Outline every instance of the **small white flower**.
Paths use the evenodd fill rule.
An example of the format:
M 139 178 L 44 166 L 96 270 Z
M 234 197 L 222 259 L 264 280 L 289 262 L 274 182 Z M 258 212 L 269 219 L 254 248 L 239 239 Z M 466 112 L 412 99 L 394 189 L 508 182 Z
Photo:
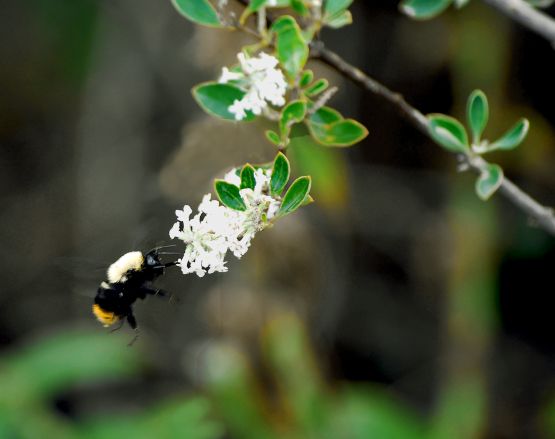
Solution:
M 226 67 L 222 68 L 222 73 L 218 81 L 220 83 L 227 83 L 227 82 L 241 79 L 244 76 L 240 73 L 231 71 Z
M 176 210 L 177 221 L 169 232 L 170 238 L 182 240 L 186 246 L 183 257 L 177 262 L 184 274 L 195 273 L 200 277 L 216 272 L 227 272 L 225 257 L 228 251 L 232 252 L 237 258 L 241 258 L 248 250 L 252 240 L 258 232 L 266 228 L 279 209 L 281 201 L 270 195 L 271 169 L 257 168 L 254 173 L 255 181 L 254 189 L 247 188 L 239 190 L 246 207 L 245 211 L 237 211 L 222 205 L 216 200 L 212 200 L 210 194 L 205 195 L 198 208 L 198 213 L 191 218 L 192 210 L 190 206 L 184 206 L 183 210 Z M 239 187 L 241 181 L 236 168 L 224 175 L 224 180 Z
M 278 60 L 274 57 L 263 52 L 256 57 L 248 57 L 242 52 L 237 55 L 242 72 L 243 73 L 233 72 L 224 66 L 219 81 L 221 83 L 226 83 L 230 81 L 239 81 L 239 85 L 246 93 L 244 97 L 239 100 L 235 100 L 228 110 L 235 115 L 236 120 L 241 120 L 245 118 L 248 110 L 259 116 L 269 103 L 277 107 L 282 107 L 285 103 L 285 94 L 287 90 L 287 83 L 283 74 L 278 65 Z

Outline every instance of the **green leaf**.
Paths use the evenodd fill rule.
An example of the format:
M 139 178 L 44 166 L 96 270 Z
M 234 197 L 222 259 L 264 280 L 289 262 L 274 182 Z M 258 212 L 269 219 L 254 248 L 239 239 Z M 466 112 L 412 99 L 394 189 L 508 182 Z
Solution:
M 273 166 L 272 174 L 270 182 L 270 191 L 272 195 L 280 195 L 289 180 L 290 174 L 290 165 L 288 160 L 284 154 L 280 152 L 275 158 Z
M 522 118 L 509 130 L 500 138 L 491 144 L 487 151 L 500 150 L 511 150 L 515 148 L 523 141 L 527 134 L 529 129 L 529 122 L 526 118 Z
M 222 84 L 215 82 L 207 82 L 195 86 L 192 91 L 194 98 L 204 111 L 211 115 L 222 119 L 236 121 L 235 115 L 228 110 L 235 100 L 240 100 L 244 97 L 245 92 L 234 85 L 228 84 Z M 253 120 L 255 116 L 252 112 L 248 111 L 246 116 L 243 121 Z
M 342 115 L 336 110 L 330 107 L 324 106 L 320 108 L 310 116 L 310 121 L 314 123 L 321 124 L 330 124 L 339 121 L 343 120 Z
M 276 34 L 276 47 L 277 57 L 282 67 L 291 80 L 294 80 L 300 73 L 304 67 L 308 58 L 309 52 L 308 46 L 302 35 L 300 28 L 294 18 L 286 15 L 278 18 L 273 24 L 272 29 Z
M 215 191 L 222 204 L 234 210 L 242 211 L 246 211 L 246 206 L 240 195 L 238 187 L 223 180 L 215 180 Z
M 311 178 L 308 176 L 304 176 L 296 179 L 291 185 L 287 191 L 285 195 L 282 203 L 278 212 L 278 215 L 283 216 L 293 212 L 303 203 L 306 197 L 309 193 L 311 185 Z
M 489 109 L 486 95 L 480 90 L 474 90 L 469 97 L 467 104 L 467 118 L 472 134 L 473 142 L 474 146 L 480 143 L 481 136 L 487 124 L 489 116 Z
M 297 13 L 302 16 L 304 16 L 308 14 L 309 10 L 304 3 L 303 0 L 290 0 L 291 8 Z
M 324 3 L 324 14 L 330 17 L 341 13 L 345 10 L 352 4 L 353 0 L 326 0 Z
M 400 5 L 400 9 L 406 14 L 415 19 L 429 19 L 439 14 L 449 7 L 452 1 L 453 0 L 403 0 Z
M 475 188 L 477 194 L 482 200 L 486 200 L 490 198 L 501 185 L 504 177 L 502 168 L 498 165 L 494 164 L 488 164 L 486 170 L 482 172 L 481 176 L 477 179 Z
M 277 146 L 280 146 L 281 144 L 281 140 L 278 134 L 274 131 L 270 130 L 266 130 L 265 133 L 267 139 L 272 143 Z
M 303 88 L 309 85 L 312 81 L 314 77 L 312 70 L 305 70 L 302 74 L 299 83 L 299 87 Z
M 307 107 L 305 102 L 298 100 L 292 101 L 283 108 L 285 109 L 282 110 L 279 124 L 282 140 L 289 136 L 290 128 L 294 123 L 298 123 L 303 121 L 305 117 Z
M 49 397 L 64 389 L 70 388 L 79 383 L 88 383 L 106 378 L 118 378 L 135 372 L 138 368 L 138 352 L 134 349 L 126 349 L 125 345 L 129 340 L 126 336 L 116 335 L 109 337 L 99 331 L 94 332 L 72 331 L 50 335 L 4 357 L 0 369 L 0 407 L 4 402 L 23 401 Z
M 432 114 L 428 116 L 430 133 L 434 140 L 446 149 L 452 152 L 460 153 L 464 153 L 468 151 L 469 147 L 467 134 L 464 128 L 460 122 L 452 117 L 441 114 Z
M 188 19 L 196 23 L 207 26 L 216 27 L 223 27 L 219 19 L 217 12 L 208 0 L 172 0 L 172 3 L 179 13 Z
M 341 13 L 330 17 L 325 20 L 327 26 L 332 27 L 330 28 L 336 29 L 352 24 L 353 20 L 352 15 L 350 11 L 344 11 Z
M 251 11 L 251 12 L 255 12 L 259 10 L 261 7 L 266 5 L 268 1 L 269 0 L 251 0 L 247 9 Z
M 344 119 L 330 124 L 322 124 L 314 123 L 311 119 L 308 124 L 307 124 L 310 132 L 314 139 L 320 143 L 327 146 L 343 147 L 350 146 L 364 139 L 368 134 L 368 130 L 360 123 L 352 119 Z
M 246 188 L 250 189 L 254 189 L 256 184 L 255 175 L 254 176 L 255 170 L 252 165 L 247 164 L 242 168 L 240 176 L 241 180 L 240 189 L 244 189 Z
M 307 96 L 312 97 L 319 94 L 328 88 L 329 84 L 329 82 L 325 79 L 320 79 L 317 81 L 308 88 L 305 92 Z

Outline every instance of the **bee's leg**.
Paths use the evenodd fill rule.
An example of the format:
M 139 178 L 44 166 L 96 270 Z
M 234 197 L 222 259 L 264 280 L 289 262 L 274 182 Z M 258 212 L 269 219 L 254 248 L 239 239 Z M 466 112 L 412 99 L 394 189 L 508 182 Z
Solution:
M 157 296 L 163 298 L 168 298 L 169 302 L 178 301 L 178 299 L 175 299 L 173 294 L 170 293 L 162 289 L 153 288 L 149 287 L 142 287 L 140 291 L 150 295 Z
M 116 327 L 110 330 L 110 333 L 120 330 L 122 328 L 125 321 L 122 319 L 119 320 L 119 325 Z
M 135 318 L 131 310 L 127 315 L 127 321 L 131 327 L 135 332 L 135 336 L 134 337 L 128 344 L 129 347 L 133 345 L 138 338 L 139 336 L 139 329 Z

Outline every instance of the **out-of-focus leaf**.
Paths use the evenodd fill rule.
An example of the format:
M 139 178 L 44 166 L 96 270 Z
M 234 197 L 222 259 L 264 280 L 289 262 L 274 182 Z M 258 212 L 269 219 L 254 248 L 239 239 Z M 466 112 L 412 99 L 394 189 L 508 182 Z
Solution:
M 328 16 L 334 16 L 343 12 L 352 4 L 353 0 L 326 0 L 324 4 L 324 13 Z
M 526 118 L 522 118 L 509 130 L 500 138 L 494 142 L 489 146 L 488 151 L 499 150 L 511 150 L 515 148 L 520 145 L 525 138 L 529 130 L 529 122 Z
M 344 11 L 341 13 L 326 19 L 326 25 L 334 29 L 338 29 L 347 25 L 352 24 L 353 20 L 352 15 L 350 11 Z
M 452 0 L 403 0 L 400 5 L 400 9 L 406 14 L 415 19 L 429 19 L 441 13 L 451 4 Z
M 490 198 L 500 186 L 502 184 L 504 176 L 503 175 L 503 171 L 501 167 L 495 164 L 489 164 L 487 168 L 476 181 L 476 193 L 482 200 L 486 200 Z
M 79 439 L 103 439 L 122 438 L 145 439 L 172 439 L 176 438 L 191 439 L 216 439 L 222 436 L 222 427 L 214 421 L 207 418 L 209 411 L 209 402 L 202 398 L 186 398 L 167 402 L 157 407 L 152 408 L 145 412 L 134 416 L 115 416 L 113 412 L 96 419 L 87 420 Z
M 265 413 L 264 401 L 255 382 L 254 377 L 242 353 L 229 345 L 214 343 L 203 350 L 201 361 L 206 365 L 203 369 L 206 389 L 219 415 L 231 433 L 231 437 L 242 438 L 271 439 L 278 439 L 278 435 L 274 432 L 272 427 L 269 423 Z
M 120 336 L 108 336 L 100 331 L 96 333 L 66 333 L 50 337 L 18 351 L 6 360 L 6 367 L 0 369 L 0 400 L 31 400 L 50 396 L 55 392 L 81 381 L 88 381 L 127 375 L 136 370 L 138 366 L 137 350 L 128 349 L 126 345 L 128 341 Z
M 311 193 L 318 201 L 318 206 L 337 212 L 341 212 L 348 200 L 349 194 L 349 181 L 347 173 L 347 167 L 344 154 L 333 148 L 323 148 L 309 135 L 292 137 L 288 150 L 288 154 L 297 173 L 301 175 L 311 175 L 312 179 L 312 184 Z
M 481 136 L 487 124 L 489 116 L 489 109 L 486 95 L 480 90 L 474 90 L 469 97 L 467 105 L 467 119 L 472 132 L 473 144 L 479 144 Z
M 351 439 L 386 438 L 413 439 L 423 439 L 427 438 L 424 424 L 409 410 L 400 403 L 395 401 L 376 389 L 363 390 L 351 388 L 344 391 L 331 412 L 332 416 L 330 430 L 336 433 L 337 437 L 343 437 Z
M 208 0 L 171 0 L 178 12 L 188 19 L 198 24 L 213 27 L 222 27 L 216 11 L 212 5 Z
M 296 418 L 296 423 L 300 425 L 303 433 L 298 436 L 319 438 L 328 436 L 329 403 L 327 395 L 324 389 L 310 344 L 308 335 L 300 319 L 292 315 L 280 315 L 269 322 L 263 333 L 262 345 L 265 358 L 275 375 L 281 397 L 292 409 L 291 415 Z M 334 437 L 346 437 L 341 434 Z
M 441 114 L 432 114 L 428 116 L 430 133 L 437 142 L 446 149 L 452 152 L 461 153 L 467 152 L 469 148 L 468 136 L 462 124 L 457 120 L 449 116 Z

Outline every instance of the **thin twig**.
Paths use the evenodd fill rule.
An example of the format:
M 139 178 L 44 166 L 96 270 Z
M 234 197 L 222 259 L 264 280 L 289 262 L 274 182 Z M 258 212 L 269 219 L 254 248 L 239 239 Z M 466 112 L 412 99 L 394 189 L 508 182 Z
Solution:
M 350 64 L 334 52 L 326 48 L 321 41 L 312 43 L 311 47 L 315 57 L 357 84 L 374 94 L 379 96 L 397 108 L 401 114 L 426 136 L 434 140 L 430 133 L 427 117 L 407 102 L 401 94 L 394 92 L 379 82 L 367 75 L 356 67 Z M 542 205 L 508 179 L 504 178 L 499 190 L 505 197 L 535 221 L 537 225 L 555 236 L 555 214 L 553 209 Z M 477 174 L 485 173 L 489 163 L 479 156 L 458 154 L 464 163 Z
M 402 115 L 427 137 L 434 141 L 430 133 L 428 121 L 425 115 L 408 103 L 401 94 L 393 91 L 346 61 L 336 53 L 326 48 L 322 41 L 313 41 L 310 45 L 311 57 L 318 59 L 363 88 L 380 97 L 397 108 Z M 542 205 L 504 176 L 499 190 L 507 199 L 534 220 L 537 225 L 549 233 L 555 236 L 555 213 L 553 209 Z M 501 4 L 519 17 L 527 17 L 518 21 L 529 23 L 533 22 L 535 26 L 542 26 L 533 29 L 555 43 L 555 40 L 555 25 L 550 18 L 532 8 L 532 13 L 527 9 L 522 9 L 523 0 L 483 0 L 501 8 Z M 488 162 L 479 156 L 466 154 L 456 154 L 465 169 L 469 169 L 478 174 L 487 173 Z M 246 0 L 236 0 L 244 5 L 248 4 Z M 518 4 L 516 8 L 511 10 L 510 4 Z M 547 33 L 539 32 L 540 27 Z M 538 20 L 537 15 L 538 14 L 543 17 Z
M 555 47 L 555 19 L 540 11 L 533 7 L 528 3 L 523 0 L 485 0 L 483 1 L 498 9 L 522 25 L 542 36 L 546 39 Z

